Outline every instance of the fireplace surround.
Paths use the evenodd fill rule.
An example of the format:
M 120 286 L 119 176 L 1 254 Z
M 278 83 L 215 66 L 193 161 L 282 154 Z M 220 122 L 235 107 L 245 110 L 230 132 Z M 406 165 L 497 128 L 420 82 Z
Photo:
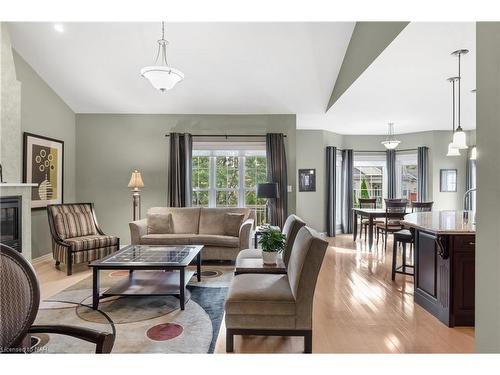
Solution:
M 0 197 L 0 242 L 11 247 L 20 252 L 22 252 L 22 196 L 6 196 L 4 197 Z

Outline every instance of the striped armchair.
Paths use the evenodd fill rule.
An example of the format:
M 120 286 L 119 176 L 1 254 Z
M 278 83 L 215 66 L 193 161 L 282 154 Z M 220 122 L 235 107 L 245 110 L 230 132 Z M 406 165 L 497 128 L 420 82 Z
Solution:
M 50 231 L 52 238 L 52 252 L 57 267 L 61 262 L 67 265 L 67 275 L 72 275 L 72 265 L 82 263 L 89 262 L 103 257 L 119 249 L 119 237 L 105 235 L 99 227 L 97 221 L 94 209 L 92 203 L 74 203 L 72 204 L 65 204 L 47 205 L 47 211 Z

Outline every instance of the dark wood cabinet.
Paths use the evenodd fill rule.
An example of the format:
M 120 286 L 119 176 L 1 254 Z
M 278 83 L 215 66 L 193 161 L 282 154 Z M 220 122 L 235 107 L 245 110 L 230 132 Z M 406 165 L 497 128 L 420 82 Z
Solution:
M 450 235 L 440 235 L 416 229 L 415 234 L 415 302 L 424 308 L 450 327 L 457 326 L 474 326 L 475 264 L 475 236 L 458 234 Z

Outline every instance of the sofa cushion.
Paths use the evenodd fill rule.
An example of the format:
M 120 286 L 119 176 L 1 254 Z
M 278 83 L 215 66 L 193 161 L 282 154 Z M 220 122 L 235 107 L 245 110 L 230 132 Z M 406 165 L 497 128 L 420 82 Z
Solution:
M 296 304 L 289 284 L 287 275 L 261 274 L 242 274 L 234 277 L 228 292 L 225 304 L 225 310 L 227 315 L 285 315 L 283 316 L 295 315 L 296 311 Z
M 191 234 L 148 234 L 141 237 L 141 244 L 152 245 L 188 245 L 193 244 L 191 240 L 193 235 Z
M 147 234 L 164 234 L 173 233 L 172 228 L 172 217 L 171 213 L 147 213 Z
M 238 261 L 238 259 L 249 259 L 262 258 L 262 249 L 257 249 L 251 248 L 253 249 L 244 249 L 239 252 L 237 257 L 236 261 Z
M 191 239 L 191 243 L 196 245 L 217 246 L 222 247 L 239 248 L 239 238 L 237 237 L 221 235 L 215 235 L 199 234 L 197 235 L 193 235 Z
M 200 208 L 194 207 L 184 207 L 180 208 L 174 207 L 153 207 L 148 210 L 148 214 L 171 214 L 171 233 L 176 234 L 194 234 L 198 233 L 199 224 L 200 216 Z
M 225 214 L 228 213 L 242 214 L 246 216 L 244 216 L 243 221 L 250 217 L 251 210 L 247 208 L 201 208 L 200 215 L 199 230 L 198 234 L 212 234 L 223 235 L 226 233 L 224 223 Z
M 238 237 L 239 235 L 240 228 L 245 216 L 244 214 L 232 213 L 226 213 L 224 216 L 224 235 L 229 236 Z
M 100 235 L 91 235 L 87 236 L 77 237 L 65 239 L 65 242 L 70 244 L 72 251 L 83 251 L 91 249 L 103 248 L 118 245 L 118 238 L 114 236 Z
M 91 235 L 96 235 L 97 232 L 91 212 L 67 212 L 65 213 L 59 213 L 55 216 L 54 221 L 55 227 L 58 234 L 61 239 Z

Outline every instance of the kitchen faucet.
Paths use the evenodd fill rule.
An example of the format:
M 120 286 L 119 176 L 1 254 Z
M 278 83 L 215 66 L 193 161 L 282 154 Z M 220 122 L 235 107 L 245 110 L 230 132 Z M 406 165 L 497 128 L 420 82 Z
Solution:
M 463 201 L 463 217 L 464 219 L 468 219 L 468 212 L 466 209 L 467 198 L 469 194 L 476 190 L 476 188 L 470 188 L 472 189 L 468 189 L 464 194 Z M 475 224 L 475 215 L 473 211 L 473 224 Z

